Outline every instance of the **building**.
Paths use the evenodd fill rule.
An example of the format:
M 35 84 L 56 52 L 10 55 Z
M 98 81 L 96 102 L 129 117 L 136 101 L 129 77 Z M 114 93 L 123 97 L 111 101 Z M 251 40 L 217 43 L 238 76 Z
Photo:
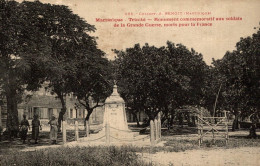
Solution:
M 52 94 L 50 92 L 44 85 L 38 91 L 34 92 L 26 92 L 26 96 L 24 96 L 22 103 L 18 104 L 18 118 L 20 122 L 22 119 L 24 113 L 26 115 L 30 123 L 36 113 L 38 115 L 42 125 L 48 125 L 48 121 L 49 121 L 53 113 L 57 118 L 61 110 L 62 106 L 59 98 Z M 79 122 L 79 126 L 84 124 L 84 119 L 87 114 L 87 110 L 82 107 L 75 108 L 75 104 L 80 105 L 77 100 L 76 96 L 70 94 L 66 96 L 65 100 L 67 111 L 66 109 L 67 124 L 74 124 L 76 120 Z M 101 106 L 94 109 L 90 117 L 90 124 L 99 124 L 103 123 L 104 107 Z M 7 116 L 7 111 L 6 102 L 2 99 L 0 102 L 0 123 L 5 129 Z M 126 109 L 127 122 L 134 122 L 136 121 L 131 113 Z M 136 115 L 141 123 L 147 117 L 145 113 L 142 112 Z M 89 103 L 92 104 L 94 103 Z

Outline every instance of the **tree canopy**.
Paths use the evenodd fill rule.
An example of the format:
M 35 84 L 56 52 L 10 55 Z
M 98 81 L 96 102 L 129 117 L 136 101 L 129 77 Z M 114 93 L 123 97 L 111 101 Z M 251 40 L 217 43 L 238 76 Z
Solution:
M 96 52 L 92 52 L 92 54 L 85 54 L 85 57 L 80 59 L 75 66 L 75 74 L 71 75 L 72 76 L 68 79 L 72 92 L 76 95 L 79 102 L 88 112 L 85 120 L 89 120 L 89 118 L 94 109 L 97 107 L 103 106 L 105 99 L 111 94 L 112 90 L 113 83 L 111 63 L 107 59 L 103 57 L 104 53 L 97 49 Z M 79 59 L 75 59 L 74 62 Z
M 259 30 L 251 36 L 245 38 L 241 38 L 239 42 L 237 42 L 236 46 L 236 50 L 231 52 L 227 52 L 222 59 L 213 61 L 215 69 L 222 78 L 221 83 L 222 81 L 223 87 L 221 93 L 223 98 L 221 108 L 229 110 L 236 115 L 240 113 L 243 116 L 248 116 L 254 113 L 259 113 L 260 93 L 260 74 L 259 76 L 260 68 L 260 32 Z
M 62 109 L 59 116 L 59 122 L 63 120 L 66 110 L 65 96 L 71 92 L 76 92 L 75 85 L 80 86 L 75 78 L 81 78 L 81 81 L 88 81 L 81 90 L 91 87 L 91 96 L 96 100 L 100 100 L 97 98 L 104 98 L 104 94 L 100 93 L 106 86 L 96 79 L 102 80 L 107 73 L 105 68 L 109 64 L 107 59 L 104 58 L 104 53 L 97 48 L 96 38 L 88 34 L 95 31 L 95 27 L 91 25 L 74 13 L 66 6 L 60 5 L 44 4 L 38 1 L 33 2 L 23 1 L 21 4 L 14 1 L 1 1 L 1 30 L 0 34 L 1 38 L 0 48 L 1 54 L 1 68 L 0 72 L 1 76 L 1 86 L 6 94 L 8 110 L 8 113 L 16 118 L 14 123 L 12 119 L 10 126 L 14 126 L 18 127 L 17 108 L 17 97 L 22 94 L 24 89 L 31 90 L 37 90 L 44 81 L 48 83 L 49 89 L 61 99 Z M 84 93 L 77 91 L 77 95 L 81 98 Z M 97 81 L 93 90 L 93 80 Z
M 25 15 L 24 9 L 23 5 L 14 1 L 6 1 L 2 0 L 0 3 L 0 21 L 1 19 L 0 28 L 0 84 L 2 89 L 2 93 L 6 96 L 7 108 L 8 115 L 7 118 L 7 129 L 18 131 L 18 119 L 17 104 L 24 90 L 24 89 L 31 90 L 35 90 L 39 87 L 44 80 L 43 75 L 40 71 L 40 68 L 44 65 L 40 62 L 43 57 L 49 50 L 44 37 L 39 37 L 39 27 L 35 27 L 33 23 L 36 22 L 35 17 Z
M 124 51 L 114 50 L 118 56 L 116 60 L 117 66 L 117 78 L 119 87 L 121 87 L 119 91 L 127 102 L 127 106 L 134 110 L 142 109 L 146 112 L 150 119 L 154 119 L 158 112 L 163 111 L 165 115 L 167 115 L 176 108 L 179 108 L 185 105 L 200 105 L 204 91 L 203 87 L 204 79 L 204 73 L 207 71 L 208 67 L 202 59 L 202 55 L 197 53 L 193 49 L 189 50 L 182 44 L 176 44 L 167 41 L 167 47 L 162 47 L 158 48 L 154 46 L 150 46 L 146 44 L 142 47 L 137 43 L 133 48 L 129 48 Z

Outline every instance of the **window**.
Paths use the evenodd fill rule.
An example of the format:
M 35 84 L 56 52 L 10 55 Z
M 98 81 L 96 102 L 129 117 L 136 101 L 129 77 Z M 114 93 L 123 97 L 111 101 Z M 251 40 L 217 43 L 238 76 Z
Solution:
M 70 118 L 73 118 L 73 109 L 70 109 Z
M 38 115 L 39 117 L 39 119 L 50 119 L 53 113 L 53 108 L 49 108 L 37 107 L 32 107 L 34 108 L 29 108 L 28 117 L 29 119 L 33 119 L 34 115 Z
M 77 118 L 81 118 L 82 116 L 82 110 L 80 108 L 79 113 L 79 117 Z
M 48 116 L 50 120 L 53 113 L 53 108 L 48 108 Z
M 41 118 L 44 119 L 49 119 L 49 112 L 48 108 L 40 108 L 41 114 Z
M 28 119 L 32 119 L 33 117 L 33 110 L 30 106 L 28 114 Z

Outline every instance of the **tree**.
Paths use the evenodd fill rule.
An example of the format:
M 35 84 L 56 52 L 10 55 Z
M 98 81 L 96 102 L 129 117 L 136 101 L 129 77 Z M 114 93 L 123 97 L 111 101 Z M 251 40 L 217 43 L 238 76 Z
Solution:
M 80 59 L 84 53 L 90 53 L 96 49 L 95 37 L 88 35 L 88 32 L 94 32 L 95 28 L 70 10 L 67 6 L 60 5 L 42 4 L 40 1 L 32 2 L 23 1 L 21 4 L 14 1 L 1 1 L 1 28 L 1 56 L 1 72 L 3 75 L 2 83 L 6 93 L 9 117 L 15 116 L 15 122 L 8 120 L 8 122 L 15 123 L 16 128 L 18 127 L 17 110 L 17 98 L 25 87 L 29 90 L 36 90 L 44 81 L 48 82 L 50 90 L 61 100 L 62 109 L 59 115 L 59 125 L 66 111 L 66 107 L 65 98 L 66 94 L 71 92 L 71 85 L 68 80 L 75 74 L 78 65 L 74 63 L 74 59 Z M 80 48 L 84 45 L 84 50 Z
M 112 84 L 112 76 L 111 63 L 107 59 L 103 57 L 104 53 L 100 50 L 96 48 L 93 48 L 90 53 L 86 53 L 79 59 L 74 59 L 74 63 L 77 63 L 75 73 L 69 80 L 71 85 L 71 90 L 77 97 L 79 104 L 83 106 L 87 110 L 87 114 L 85 118 L 85 123 L 89 130 L 89 119 L 91 115 L 95 108 L 103 106 L 105 99 L 111 94 L 113 85 Z
M 60 129 L 61 122 L 65 116 L 66 111 L 66 107 L 65 98 L 67 94 L 71 92 L 71 84 L 69 79 L 75 75 L 77 71 L 77 65 L 75 59 L 82 59 L 83 54 L 88 53 L 89 55 L 92 51 L 96 51 L 95 37 L 90 36 L 88 32 L 95 32 L 95 27 L 89 24 L 84 20 L 77 15 L 72 12 L 67 6 L 59 5 L 43 4 L 38 1 L 36 2 L 21 2 L 26 16 L 34 16 L 38 19 L 33 25 L 39 28 L 39 33 L 47 39 L 50 52 L 47 54 L 45 56 L 44 66 L 41 71 L 45 74 L 45 79 L 49 86 L 49 88 L 54 95 L 55 93 L 60 100 L 62 105 L 58 120 Z
M 209 67 L 203 60 L 202 54 L 198 53 L 192 48 L 189 50 L 181 44 L 174 45 L 176 44 L 169 42 L 167 44 L 168 51 L 169 49 L 168 54 L 170 58 L 170 62 L 173 66 L 173 67 L 177 74 L 187 79 L 186 87 L 184 91 L 174 84 L 173 89 L 173 98 L 171 106 L 171 112 L 170 110 L 171 118 L 170 122 L 172 125 L 176 107 L 177 108 L 182 108 L 189 105 L 190 106 L 200 107 L 205 105 L 205 100 L 206 102 L 207 97 L 205 97 L 206 92 L 207 92 L 205 87 L 209 71 Z
M 0 79 L 0 83 L 7 102 L 7 130 L 15 135 L 17 134 L 18 130 L 18 114 L 17 105 L 24 90 L 37 90 L 37 89 L 43 81 L 43 76 L 39 69 L 42 67 L 41 59 L 44 59 L 43 55 L 49 52 L 46 42 L 47 41 L 45 37 L 39 37 L 39 27 L 35 27 L 33 23 L 37 22 L 36 18 L 31 16 L 29 17 L 25 15 L 24 11 L 24 7 L 20 4 L 14 1 L 10 1 L 0 0 L 0 21 L 1 19 L 0 28 Z
M 214 66 L 224 78 L 223 84 L 223 90 L 221 94 L 224 99 L 224 103 L 223 108 L 231 111 L 235 115 L 235 119 L 233 125 L 233 131 L 237 126 L 238 116 L 240 115 L 242 117 L 249 116 L 253 114 L 259 114 L 259 103 L 260 101 L 259 96 L 260 92 L 259 89 L 260 85 L 260 81 L 259 75 L 260 67 L 258 62 L 260 61 L 259 57 L 260 53 L 260 32 L 258 29 L 257 33 L 253 33 L 252 37 L 241 38 L 239 42 L 236 45 L 236 50 L 231 52 L 227 52 L 223 58 L 219 60 L 213 62 Z
M 118 67 L 117 74 L 118 85 L 122 88 L 118 90 L 126 101 L 127 107 L 131 107 L 131 110 L 144 110 L 148 116 L 150 120 L 153 120 L 161 110 L 167 117 L 170 114 L 174 114 L 174 109 L 187 105 L 200 105 L 202 97 L 203 91 L 204 73 L 207 68 L 207 66 L 202 59 L 202 55 L 197 53 L 192 49 L 191 51 L 181 44 L 175 44 L 167 41 L 167 47 L 156 48 L 147 44 L 141 48 L 139 44 L 136 44 L 133 48 L 129 48 L 124 51 L 114 50 L 118 56 L 116 62 Z
M 210 66 L 206 73 L 205 74 L 205 88 L 204 86 L 205 91 L 203 99 L 203 104 L 202 106 L 206 108 L 210 111 L 211 115 L 212 116 L 216 116 L 216 113 L 218 113 L 218 110 L 222 109 L 224 107 L 222 107 L 224 103 L 222 94 L 225 84 L 225 78 L 218 70 L 219 68 L 211 66 Z M 214 58 L 213 61 L 214 62 L 215 62 Z

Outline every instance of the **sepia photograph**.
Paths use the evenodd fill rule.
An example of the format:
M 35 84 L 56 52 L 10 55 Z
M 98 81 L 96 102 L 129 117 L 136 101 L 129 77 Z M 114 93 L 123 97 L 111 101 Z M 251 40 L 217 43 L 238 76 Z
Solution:
M 85 165 L 102 166 L 234 166 L 260 166 L 260 0 L 184 0 L 13 0 L 0 0 L 0 166 L 81 166 Z

